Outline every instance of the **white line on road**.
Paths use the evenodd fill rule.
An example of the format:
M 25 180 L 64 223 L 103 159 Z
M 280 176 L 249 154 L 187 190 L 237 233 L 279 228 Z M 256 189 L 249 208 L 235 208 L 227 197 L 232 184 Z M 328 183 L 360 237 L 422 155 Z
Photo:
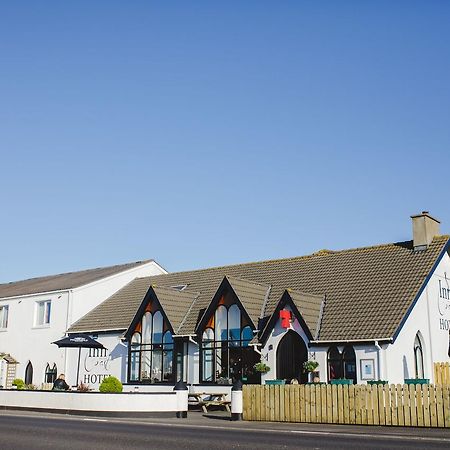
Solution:
M 87 421 L 100 422 L 108 422 L 108 420 L 106 419 L 90 418 L 83 418 L 83 421 Z

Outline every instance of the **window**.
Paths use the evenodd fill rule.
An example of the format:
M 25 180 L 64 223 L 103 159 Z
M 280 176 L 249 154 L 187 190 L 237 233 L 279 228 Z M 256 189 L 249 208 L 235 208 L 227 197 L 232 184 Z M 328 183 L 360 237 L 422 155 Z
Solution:
M 421 379 L 425 378 L 424 377 L 424 373 L 423 348 L 420 336 L 420 333 L 417 333 L 415 338 L 414 345 L 414 354 L 415 370 L 415 374 L 416 378 Z
M 135 331 L 130 341 L 129 368 L 129 380 L 137 382 L 161 382 L 165 381 L 170 382 L 174 381 L 175 373 L 173 369 L 174 365 L 174 344 L 172 335 L 169 329 L 169 325 L 165 320 L 160 310 L 149 307 L 136 327 Z M 177 352 L 176 360 L 180 359 L 180 355 Z
M 0 329 L 6 329 L 8 325 L 8 318 L 9 306 L 7 305 L 3 305 L 5 306 L 0 306 Z
M 340 353 L 336 346 L 331 346 L 328 352 L 328 378 L 330 381 L 334 379 L 338 379 L 343 377 L 342 362 L 342 358 Z
M 31 361 L 29 361 L 26 367 L 25 374 L 25 380 L 24 380 L 26 385 L 31 385 L 33 382 L 33 367 Z
M 41 301 L 36 303 L 36 314 L 35 325 L 38 326 L 42 326 L 50 324 L 51 306 L 51 302 L 52 301 L 49 300 L 45 301 Z
M 260 383 L 260 374 L 254 371 L 253 365 L 259 361 L 259 356 L 249 344 L 253 337 L 253 331 L 247 322 L 239 307 L 230 296 L 224 295 L 221 300 L 218 307 L 212 315 L 201 335 L 201 364 L 202 374 L 201 378 L 203 382 L 233 382 L 239 379 L 247 383 Z
M 328 353 L 328 378 L 329 380 L 345 378 L 353 380 L 354 385 L 357 383 L 356 360 L 356 353 L 351 345 L 346 346 L 341 354 L 336 346 L 330 347 Z
M 47 364 L 45 372 L 45 382 L 48 383 L 52 383 L 56 380 L 57 376 L 57 368 L 56 364 L 53 364 L 52 368 L 50 365 L 51 364 Z

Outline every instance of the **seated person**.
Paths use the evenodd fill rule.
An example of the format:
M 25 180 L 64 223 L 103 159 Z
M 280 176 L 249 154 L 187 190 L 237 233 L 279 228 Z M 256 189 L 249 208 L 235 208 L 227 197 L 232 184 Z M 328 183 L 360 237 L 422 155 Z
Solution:
M 69 385 L 66 383 L 64 374 L 60 374 L 58 378 L 54 381 L 52 390 L 64 391 L 69 390 Z

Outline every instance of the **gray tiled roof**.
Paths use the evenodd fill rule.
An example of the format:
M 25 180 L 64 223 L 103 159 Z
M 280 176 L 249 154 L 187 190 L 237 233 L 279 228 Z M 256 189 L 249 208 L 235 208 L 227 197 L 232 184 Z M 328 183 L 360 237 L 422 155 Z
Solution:
M 48 292 L 66 290 L 76 288 L 90 283 L 116 274 L 150 262 L 151 260 L 146 260 L 131 263 L 67 273 L 41 277 L 2 284 L 0 284 L 0 298 L 33 294 L 43 292 Z
M 207 308 L 216 290 L 225 276 L 244 279 L 248 282 L 271 287 L 265 310 L 266 316 L 271 314 L 285 289 L 326 297 L 319 336 L 319 340 L 343 340 L 388 338 L 392 337 L 434 264 L 448 242 L 448 236 L 435 237 L 429 248 L 423 251 L 413 251 L 412 241 L 332 252 L 323 251 L 307 256 L 250 263 L 154 276 L 130 284 L 139 283 L 143 289 L 137 293 L 138 298 L 134 300 L 133 293 L 125 288 L 88 314 L 72 327 L 70 331 L 99 331 L 103 329 L 127 329 L 145 294 L 144 289 L 152 284 L 163 286 L 187 285 L 189 290 L 200 293 L 189 310 L 179 331 L 180 335 L 194 333 L 200 312 Z M 313 328 L 314 311 L 308 309 L 311 305 L 303 305 L 300 295 L 298 309 L 306 316 L 311 315 L 311 324 L 307 323 Z M 262 288 L 257 296 L 261 300 Z
M 324 295 L 316 295 L 304 293 L 288 289 L 289 295 L 299 311 L 306 323 L 313 337 L 317 337 L 316 336 L 319 330 L 319 324 L 321 317 L 322 305 L 324 301 Z
M 173 288 L 154 285 L 151 285 L 164 311 L 176 334 L 178 334 L 183 321 L 190 307 L 199 295 L 198 293 L 185 290 L 181 291 Z
M 258 319 L 265 315 L 263 310 L 266 296 L 270 293 L 270 285 L 263 285 L 236 277 L 226 276 L 226 277 L 234 291 L 238 297 L 256 328 L 258 327 Z

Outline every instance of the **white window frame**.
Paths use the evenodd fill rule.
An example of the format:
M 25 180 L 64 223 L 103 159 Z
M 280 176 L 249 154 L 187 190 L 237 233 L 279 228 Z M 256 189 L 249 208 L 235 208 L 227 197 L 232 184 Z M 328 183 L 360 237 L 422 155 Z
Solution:
M 9 312 L 9 305 L 0 305 L 0 330 L 6 330 L 8 326 Z
M 44 300 L 40 301 L 36 301 L 35 308 L 35 317 L 34 326 L 37 327 L 48 327 L 50 326 L 51 318 L 51 300 Z M 42 323 L 40 320 L 40 311 L 41 305 L 45 305 L 42 307 L 44 308 L 42 318 Z

